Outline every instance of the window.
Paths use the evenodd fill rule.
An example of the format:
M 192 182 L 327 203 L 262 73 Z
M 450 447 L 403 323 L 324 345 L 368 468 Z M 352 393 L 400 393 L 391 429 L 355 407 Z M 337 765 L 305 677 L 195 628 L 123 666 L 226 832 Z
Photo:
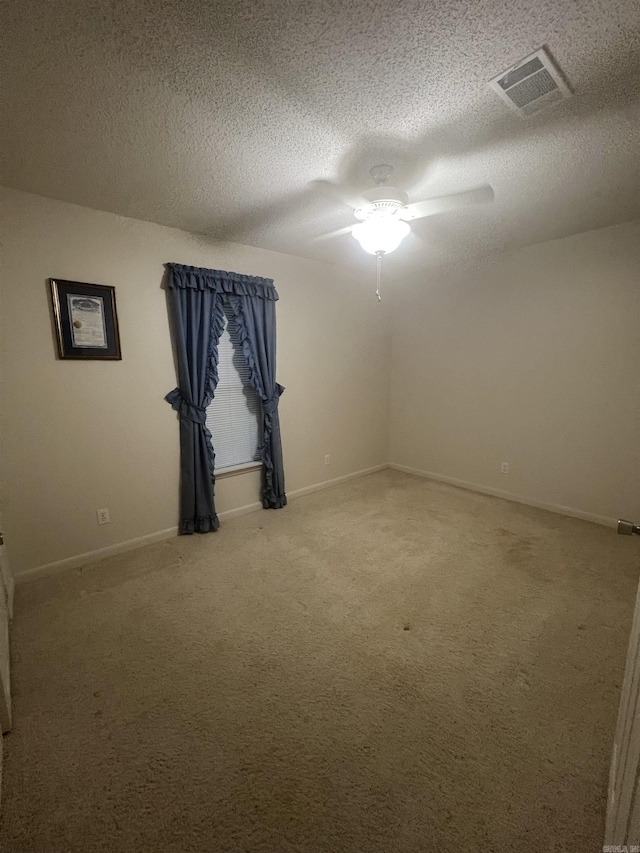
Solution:
M 259 428 L 261 420 L 261 405 L 259 397 L 249 383 L 249 368 L 241 349 L 235 323 L 226 318 L 218 349 L 218 369 L 219 379 L 214 398 L 207 410 L 206 424 L 212 435 L 215 454 L 215 472 L 219 473 L 254 464 L 259 460 L 258 446 Z

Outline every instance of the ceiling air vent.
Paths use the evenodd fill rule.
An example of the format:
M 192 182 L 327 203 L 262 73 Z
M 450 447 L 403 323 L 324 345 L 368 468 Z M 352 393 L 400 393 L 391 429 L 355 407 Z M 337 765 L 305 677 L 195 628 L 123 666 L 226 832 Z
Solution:
M 506 103 L 523 117 L 527 117 L 572 95 L 558 68 L 555 66 L 544 46 L 490 81 L 489 84 Z

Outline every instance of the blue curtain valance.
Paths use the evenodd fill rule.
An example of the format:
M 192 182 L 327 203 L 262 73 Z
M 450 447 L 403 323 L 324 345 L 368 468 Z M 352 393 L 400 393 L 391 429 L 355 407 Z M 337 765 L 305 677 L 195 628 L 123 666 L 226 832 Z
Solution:
M 177 288 L 204 291 L 209 290 L 219 293 L 260 298 L 276 302 L 279 298 L 272 279 L 263 278 L 232 272 L 169 263 L 165 265 L 169 271 L 168 284 L 169 288 Z

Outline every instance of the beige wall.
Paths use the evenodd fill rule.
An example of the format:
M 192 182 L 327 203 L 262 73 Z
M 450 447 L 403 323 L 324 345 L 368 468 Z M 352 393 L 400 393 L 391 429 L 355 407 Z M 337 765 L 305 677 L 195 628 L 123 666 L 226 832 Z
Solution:
M 634 222 L 514 251 L 472 273 L 425 276 L 394 296 L 390 462 L 507 492 L 530 500 L 573 508 L 596 516 L 640 518 L 640 223 Z M 500 474 L 501 461 L 509 462 L 510 474 Z
M 2 190 L 2 260 L 1 345 L 3 361 L 2 415 L 5 452 L 1 464 L 6 493 L 5 533 L 15 573 L 170 528 L 177 524 L 178 462 L 178 422 L 163 396 L 176 385 L 162 279 L 165 261 L 219 268 L 274 278 L 281 298 L 278 307 L 278 380 L 287 387 L 280 406 L 288 492 L 385 463 L 387 455 L 389 343 L 387 309 L 372 300 L 371 281 L 339 268 L 240 245 L 214 243 L 187 233 L 10 190 Z M 49 276 L 116 286 L 123 357 L 122 362 L 78 362 L 57 360 L 50 317 L 47 283 Z M 221 480 L 217 487 L 219 513 L 246 505 L 259 499 L 256 473 Z M 110 510 L 111 524 L 97 526 L 95 510 L 106 506 Z M 324 454 L 330 454 L 331 466 L 324 467 Z
M 433 274 L 391 289 L 380 306 L 373 300 L 370 277 L 285 255 L 233 244 L 220 245 L 187 233 L 10 190 L 1 190 L 3 243 L 0 318 L 2 361 L 2 421 L 5 532 L 14 571 L 18 572 L 172 528 L 177 524 L 178 423 L 163 397 L 176 384 L 161 277 L 166 260 L 229 269 L 274 278 L 281 296 L 278 306 L 278 379 L 288 389 L 280 402 L 288 493 L 388 462 L 538 502 L 566 507 L 604 518 L 640 515 L 640 223 L 635 222 L 515 251 L 471 273 Z M 81 363 L 56 359 L 46 279 L 52 277 L 116 285 L 124 361 Z M 218 481 L 218 512 L 244 507 L 258 500 L 258 475 L 251 473 Z M 109 507 L 112 523 L 98 527 L 94 510 Z M 509 461 L 510 474 L 500 475 L 500 462 Z M 393 307 L 393 348 L 388 321 Z

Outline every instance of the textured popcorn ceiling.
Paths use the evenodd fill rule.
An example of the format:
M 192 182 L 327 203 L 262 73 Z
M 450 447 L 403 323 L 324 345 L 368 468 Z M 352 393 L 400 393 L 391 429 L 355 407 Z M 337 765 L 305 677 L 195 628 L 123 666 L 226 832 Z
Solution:
M 496 192 L 496 204 L 413 223 L 415 234 L 397 251 L 394 263 L 433 266 L 640 217 L 640 4 L 635 0 L 539 0 L 535 3 L 497 0 L 383 0 L 253 0 L 22 0 L 2 7 L 2 182 L 13 187 L 117 213 L 304 256 L 341 261 L 371 262 L 349 235 L 317 245 L 310 237 L 354 222 L 349 211 L 308 185 L 322 176 L 362 190 L 369 184 L 367 170 L 383 160 L 396 166 L 396 182 L 410 189 L 411 199 L 460 190 L 489 180 Z M 575 98 L 526 121 L 510 111 L 486 85 L 486 81 L 546 42 L 575 91 Z

